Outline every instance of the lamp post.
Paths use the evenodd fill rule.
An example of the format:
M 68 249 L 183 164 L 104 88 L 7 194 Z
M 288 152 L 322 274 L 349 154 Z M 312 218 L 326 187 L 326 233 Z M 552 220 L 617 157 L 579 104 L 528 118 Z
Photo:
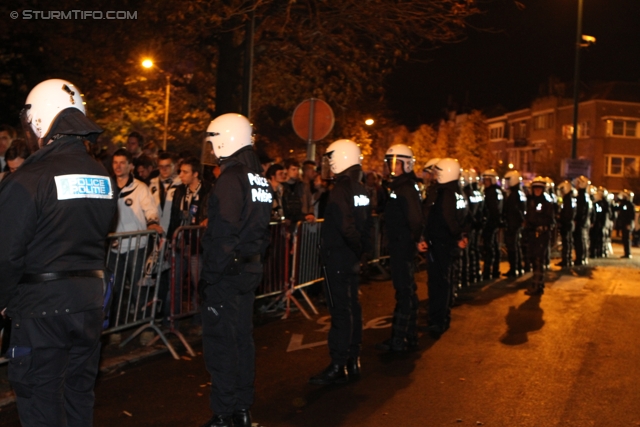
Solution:
M 577 21 L 576 42 L 575 53 L 574 76 L 574 91 L 573 95 L 574 101 L 573 120 L 572 144 L 571 149 L 571 158 L 576 160 L 577 156 L 578 121 L 579 93 L 580 65 L 580 56 L 582 32 L 582 22 L 583 0 L 578 0 L 578 12 Z
M 162 149 L 166 151 L 167 147 L 168 120 L 169 115 L 170 101 L 170 74 L 165 72 L 161 68 L 157 67 L 159 71 L 163 73 L 166 79 L 166 86 L 165 93 L 166 91 L 165 102 L 164 130 Z M 143 67 L 148 69 L 153 67 L 155 65 L 151 59 L 145 59 L 142 63 Z

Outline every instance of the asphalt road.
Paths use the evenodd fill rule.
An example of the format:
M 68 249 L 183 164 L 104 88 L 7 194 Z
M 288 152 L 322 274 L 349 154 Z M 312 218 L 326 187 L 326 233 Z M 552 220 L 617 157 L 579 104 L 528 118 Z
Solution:
M 517 280 L 501 280 L 473 287 L 463 293 L 464 301 L 454 308 L 451 329 L 437 341 L 422 336 L 419 351 L 398 355 L 378 353 L 373 346 L 390 335 L 388 319 L 393 309 L 393 292 L 390 282 L 373 282 L 360 287 L 366 327 L 362 355 L 363 375 L 360 381 L 341 386 L 319 387 L 306 384 L 309 377 L 326 366 L 329 360 L 325 343 L 328 320 L 326 307 L 311 322 L 295 312 L 289 320 L 263 318 L 255 331 L 257 358 L 256 402 L 253 408 L 254 420 L 262 426 L 362 426 L 373 427 L 406 426 L 640 426 L 640 349 L 638 337 L 640 329 L 640 261 L 611 259 L 594 262 L 590 267 L 564 272 L 547 272 L 547 290 L 541 298 L 524 296 L 527 276 Z M 200 353 L 194 359 L 175 361 L 166 354 L 100 377 L 96 389 L 95 426 L 201 426 L 211 415 L 208 409 L 208 376 Z M 19 427 L 14 406 L 0 410 L 0 426 Z M 425 273 L 417 275 L 421 305 L 421 320 L 424 324 Z

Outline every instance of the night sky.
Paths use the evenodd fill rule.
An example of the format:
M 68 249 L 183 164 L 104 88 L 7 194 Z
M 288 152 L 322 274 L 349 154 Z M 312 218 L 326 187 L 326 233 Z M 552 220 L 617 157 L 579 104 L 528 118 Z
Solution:
M 488 13 L 472 22 L 478 28 L 492 28 L 499 31 L 479 31 L 470 29 L 466 40 L 460 43 L 445 45 L 427 54 L 429 62 L 403 64 L 389 81 L 387 98 L 399 121 L 409 126 L 438 121 L 449 104 L 461 110 L 467 108 L 488 109 L 500 105 L 509 110 L 525 108 L 538 93 L 540 85 L 548 82 L 550 75 L 569 83 L 573 80 L 578 0 L 519 0 L 524 8 L 519 8 L 514 0 L 494 0 L 484 6 Z M 583 0 L 583 33 L 597 38 L 596 44 L 581 51 L 581 81 L 640 81 L 640 0 Z

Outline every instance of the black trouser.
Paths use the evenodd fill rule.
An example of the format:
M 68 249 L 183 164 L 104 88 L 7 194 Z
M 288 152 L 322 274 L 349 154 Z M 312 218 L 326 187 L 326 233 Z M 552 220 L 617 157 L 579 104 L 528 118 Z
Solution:
M 469 264 L 468 262 L 468 271 L 467 275 L 470 283 L 476 282 L 481 279 L 480 274 L 480 262 L 479 239 L 480 230 L 476 229 L 471 229 L 468 235 L 468 243 L 467 247 Z
M 210 407 L 216 415 L 229 416 L 236 410 L 249 409 L 254 400 L 255 350 L 253 336 L 253 308 L 255 297 L 255 291 L 261 280 L 262 274 L 244 272 L 234 276 L 225 276 L 218 282 L 206 288 L 206 297 L 202 307 L 203 335 L 203 346 L 206 367 L 211 376 L 211 384 Z
M 532 265 L 533 275 L 531 285 L 531 290 L 542 290 L 544 287 L 544 267 L 549 246 L 550 232 L 546 231 L 526 230 L 528 249 L 527 253 L 531 267 Z
M 589 244 L 588 227 L 577 226 L 574 230 L 573 235 L 575 250 L 575 265 L 581 265 L 585 263 L 587 257 Z
M 498 228 L 487 226 L 482 231 L 484 257 L 483 274 L 483 279 L 489 279 L 492 275 L 497 277 L 500 273 L 499 267 L 500 263 L 498 233 Z
M 99 365 L 103 313 L 101 309 L 77 313 L 38 318 L 13 318 L 11 345 L 8 356 L 12 353 L 19 357 L 10 358 L 8 373 L 9 380 L 15 393 L 20 420 L 23 426 L 87 427 L 93 425 L 94 387 Z
M 596 223 L 591 228 L 589 232 L 590 243 L 589 250 L 589 258 L 599 258 L 603 257 L 605 252 L 604 247 L 604 225 Z
M 449 328 L 453 286 L 451 282 L 452 278 L 458 276 L 454 271 L 457 267 L 458 249 L 454 244 L 444 245 L 440 243 L 433 243 L 429 246 L 427 267 L 428 275 L 428 321 L 429 325 L 436 325 L 444 329 Z
M 359 261 L 353 252 L 345 247 L 337 249 L 332 249 L 325 254 L 326 269 L 334 307 L 330 306 L 331 326 L 328 336 L 329 352 L 333 364 L 345 365 L 349 357 L 354 358 L 359 357 L 362 338 L 362 311 L 358 296 L 359 276 Z
M 573 237 L 573 230 L 574 226 L 572 222 L 567 224 L 560 224 L 560 229 L 559 229 L 561 240 L 562 247 L 562 251 L 561 256 L 562 256 L 561 265 L 570 267 L 572 264 Z
M 623 225 L 621 226 L 622 232 L 622 240 L 624 251 L 624 256 L 630 256 L 631 254 L 631 226 L 629 225 Z
M 508 227 L 505 232 L 505 243 L 507 250 L 509 265 L 510 265 L 509 272 L 514 273 L 519 273 L 522 269 L 522 257 L 520 243 L 521 231 L 521 227 Z
M 416 326 L 419 300 L 416 293 L 417 287 L 414 276 L 415 266 L 414 260 L 416 252 L 415 244 L 411 241 L 404 246 L 396 245 L 390 246 L 390 263 L 392 280 L 395 291 L 395 295 L 396 303 L 394 311 L 392 327 L 392 336 L 399 339 L 410 338 L 414 338 L 417 334 Z

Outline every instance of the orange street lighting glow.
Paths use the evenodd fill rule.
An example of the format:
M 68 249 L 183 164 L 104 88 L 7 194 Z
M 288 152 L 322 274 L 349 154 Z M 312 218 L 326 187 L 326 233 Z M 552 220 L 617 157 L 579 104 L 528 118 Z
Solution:
M 374 124 L 374 120 L 370 118 L 371 119 L 366 119 L 365 122 L 366 125 L 370 126 Z
M 149 59 L 145 59 L 142 63 L 142 66 L 146 68 L 151 68 L 153 65 L 153 61 Z

